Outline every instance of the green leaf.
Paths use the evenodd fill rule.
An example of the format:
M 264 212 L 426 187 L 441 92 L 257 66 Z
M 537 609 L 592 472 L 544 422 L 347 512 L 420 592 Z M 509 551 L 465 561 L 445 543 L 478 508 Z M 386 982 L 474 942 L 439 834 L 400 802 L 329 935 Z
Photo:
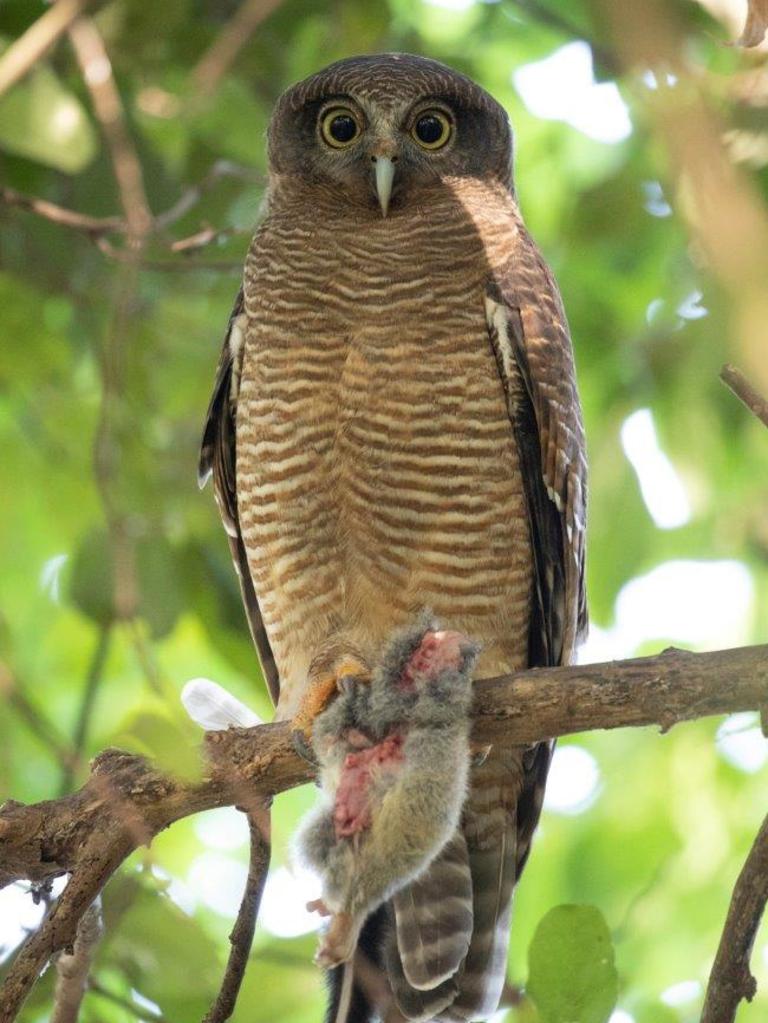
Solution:
M 177 581 L 173 549 L 167 540 L 159 535 L 149 535 L 140 539 L 135 546 L 136 571 L 140 596 L 139 612 L 146 621 L 153 639 L 163 638 L 173 629 L 181 610 L 182 598 Z M 85 615 L 101 625 L 115 618 L 114 601 L 114 577 L 112 553 L 108 536 L 103 529 L 95 529 L 86 534 L 79 546 L 74 559 L 70 584 L 70 594 L 72 601 Z
M 147 622 L 153 638 L 158 639 L 168 634 L 175 624 L 181 611 L 183 599 L 178 585 L 173 548 L 162 535 L 151 535 L 144 538 L 136 545 L 136 563 L 141 597 L 140 602 L 141 613 Z
M 540 1012 L 542 1023 L 606 1023 L 616 1003 L 617 993 L 617 975 L 614 963 L 614 952 L 609 929 L 598 908 L 584 905 L 560 905 L 549 911 L 539 923 L 528 951 L 529 975 L 527 990 Z
M 73 561 L 70 583 L 70 598 L 77 608 L 88 617 L 100 624 L 109 623 L 114 617 L 114 581 L 111 550 L 106 533 L 100 529 L 95 529 L 86 534 L 78 548 Z
M 0 147 L 71 174 L 80 172 L 91 162 L 97 150 L 97 136 L 83 108 L 75 96 L 65 89 L 53 71 L 45 65 L 37 67 L 0 100 Z

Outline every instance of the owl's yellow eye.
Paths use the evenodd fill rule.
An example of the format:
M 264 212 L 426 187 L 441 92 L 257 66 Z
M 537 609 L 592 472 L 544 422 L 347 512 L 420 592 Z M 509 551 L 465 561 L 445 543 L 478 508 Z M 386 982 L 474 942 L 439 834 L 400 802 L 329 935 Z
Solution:
M 340 149 L 348 147 L 355 142 L 361 133 L 360 123 L 353 111 L 342 107 L 329 110 L 323 117 L 321 123 L 321 133 L 325 142 L 332 147 Z
M 442 148 L 449 140 L 453 131 L 451 121 L 443 111 L 435 109 L 426 111 L 419 115 L 412 128 L 412 136 L 421 147 L 430 150 L 436 150 Z

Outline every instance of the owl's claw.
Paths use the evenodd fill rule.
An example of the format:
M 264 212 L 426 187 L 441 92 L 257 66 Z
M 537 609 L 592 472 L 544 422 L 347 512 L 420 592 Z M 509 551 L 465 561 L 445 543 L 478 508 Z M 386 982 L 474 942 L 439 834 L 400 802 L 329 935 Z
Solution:
M 291 733 L 291 739 L 294 749 L 298 755 L 315 769 L 319 768 L 319 762 L 315 754 L 312 746 L 310 737 L 305 734 L 301 729 L 293 729 Z
M 308 683 L 297 712 L 292 721 L 292 739 L 294 747 L 299 755 L 315 767 L 318 763 L 311 745 L 312 729 L 314 719 L 325 710 L 338 693 L 347 693 L 353 686 L 370 681 L 370 671 L 360 660 L 347 655 L 339 659 L 332 669 L 309 677 Z

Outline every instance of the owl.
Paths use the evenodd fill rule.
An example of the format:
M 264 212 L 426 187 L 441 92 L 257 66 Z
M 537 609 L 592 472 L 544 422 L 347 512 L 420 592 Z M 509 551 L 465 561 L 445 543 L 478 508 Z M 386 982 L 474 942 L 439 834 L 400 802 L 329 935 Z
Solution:
M 211 476 L 240 581 L 247 617 L 279 718 L 292 720 L 297 738 L 311 738 L 312 722 L 349 678 L 368 679 L 389 637 L 429 608 L 446 628 L 470 637 L 481 646 L 473 678 L 569 662 L 586 627 L 584 560 L 586 485 L 585 443 L 569 331 L 556 283 L 523 224 L 514 189 L 512 132 L 505 110 L 472 80 L 433 60 L 402 53 L 343 59 L 289 89 L 277 102 L 268 131 L 269 180 L 262 218 L 251 244 L 221 355 L 201 447 L 200 482 Z M 396 1011 L 405 1020 L 475 1021 L 494 1013 L 504 984 L 512 898 L 539 817 L 552 745 L 495 746 L 473 767 L 459 828 L 428 868 L 368 919 L 349 967 L 332 970 L 329 1020 L 366 1023 L 383 1010 L 365 976 L 377 967 Z

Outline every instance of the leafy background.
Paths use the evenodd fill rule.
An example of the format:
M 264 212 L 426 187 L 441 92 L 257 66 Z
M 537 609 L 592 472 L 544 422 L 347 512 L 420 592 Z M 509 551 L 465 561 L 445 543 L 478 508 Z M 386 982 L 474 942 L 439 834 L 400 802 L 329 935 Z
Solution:
M 201 74 L 200 61 L 239 11 L 235 0 L 115 0 L 95 7 L 153 212 L 167 210 L 220 161 L 229 161 L 187 215 L 152 240 L 137 267 L 114 234 L 107 255 L 86 236 L 0 202 L 0 695 L 0 795 L 33 802 L 69 789 L 85 776 L 87 757 L 110 743 L 149 753 L 179 771 L 194 771 L 197 730 L 186 718 L 177 694 L 191 676 L 213 677 L 267 718 L 269 709 L 241 612 L 236 582 L 211 494 L 197 494 L 196 451 L 220 342 L 264 184 L 264 133 L 272 103 L 288 84 L 336 58 L 360 52 L 404 50 L 435 56 L 472 75 L 506 104 L 518 135 L 517 185 L 526 219 L 558 276 L 574 334 L 591 461 L 589 589 L 594 630 L 585 660 L 658 650 L 671 641 L 702 649 L 764 640 L 768 592 L 768 436 L 716 379 L 722 362 L 733 361 L 768 394 L 768 100 L 766 51 L 728 47 L 743 26 L 744 4 L 729 0 L 601 3 L 588 0 L 389 2 L 283 0 L 258 26 L 215 82 Z M 663 738 L 650 729 L 579 736 L 561 745 L 542 827 L 516 903 L 509 978 L 532 991 L 507 1018 L 562 1023 L 694 1023 L 736 873 L 765 810 L 766 748 L 752 717 L 681 725 Z M 81 1015 L 84 1021 L 200 1019 L 214 995 L 247 862 L 246 828 L 232 809 L 180 822 L 132 859 L 109 886 L 103 903 L 107 928 Z M 112 162 L 73 51 L 65 39 L 0 101 L 1 184 L 95 216 L 121 215 Z M 236 1021 L 319 1020 L 323 989 L 300 903 L 312 885 L 287 873 L 289 834 L 313 795 L 309 787 L 280 796 L 275 805 L 273 872 Z M 42 912 L 22 885 L 0 894 L 0 956 L 5 959 Z M 46 8 L 36 0 L 0 2 L 0 47 L 18 37 Z M 762 927 L 753 956 L 760 993 L 737 1019 L 757 1023 L 768 1012 L 768 929 Z M 24 1009 L 24 1023 L 48 1019 L 52 986 L 49 970 Z M 174 253 L 169 242 L 210 228 L 210 245 Z M 591 990 L 563 1001 L 562 986 L 574 975 L 594 977 Z

